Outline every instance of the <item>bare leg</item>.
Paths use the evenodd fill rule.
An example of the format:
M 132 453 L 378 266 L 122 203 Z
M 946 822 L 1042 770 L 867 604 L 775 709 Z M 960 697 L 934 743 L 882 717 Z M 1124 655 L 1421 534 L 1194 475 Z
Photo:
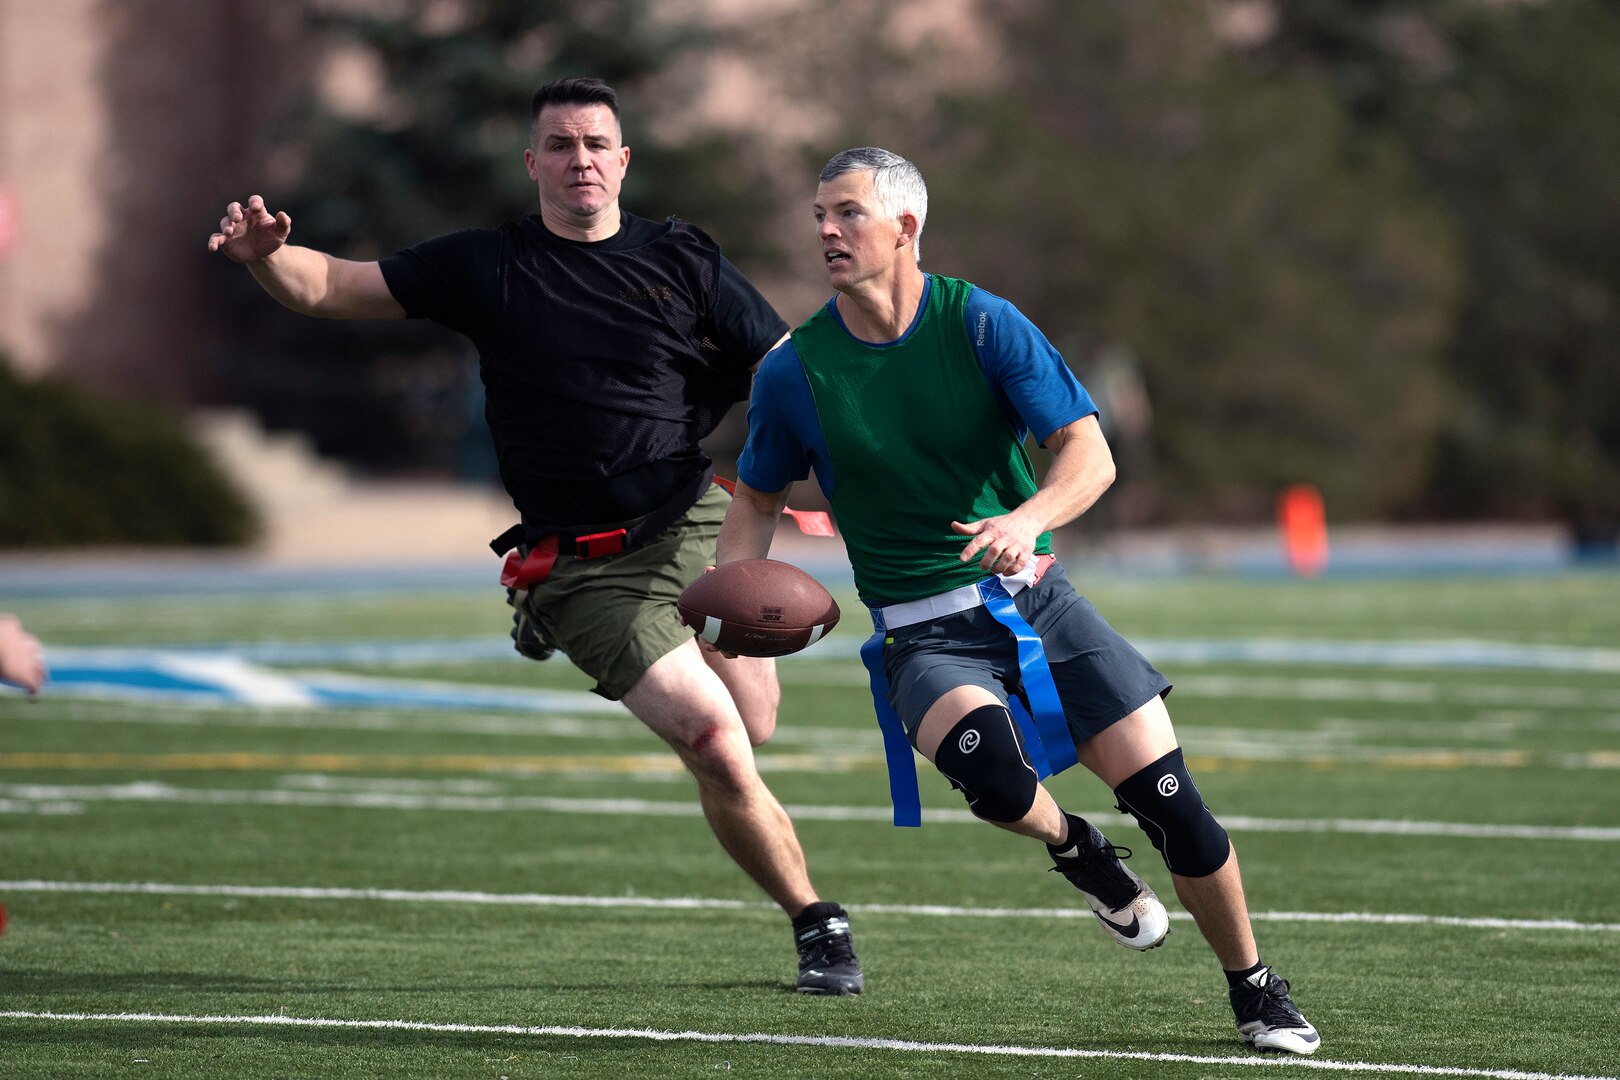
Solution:
M 1237 856 L 1233 849 L 1227 862 L 1212 875 L 1194 878 L 1171 874 L 1178 898 L 1193 916 L 1202 934 L 1225 970 L 1242 971 L 1258 963 L 1259 958 L 1249 919 Z
M 1195 878 L 1172 874 L 1175 890 L 1224 968 L 1239 971 L 1259 962 L 1235 849 L 1221 869 L 1207 876 Z M 1158 697 L 1081 745 L 1080 761 L 1112 789 L 1177 746 L 1173 726 L 1163 700 Z
M 630 711 L 671 746 L 696 779 L 702 808 L 716 838 L 742 869 L 791 917 L 817 899 L 791 819 L 758 774 L 749 734 L 725 683 L 705 662 L 695 641 L 688 641 L 654 663 L 622 699 Z M 761 698 L 757 692 L 751 704 L 756 708 Z
M 781 694 L 774 659 L 742 657 L 728 659 L 716 651 L 705 650 L 700 646 L 702 658 L 716 673 L 724 684 L 737 708 L 752 745 L 757 747 L 764 744 L 774 733 Z

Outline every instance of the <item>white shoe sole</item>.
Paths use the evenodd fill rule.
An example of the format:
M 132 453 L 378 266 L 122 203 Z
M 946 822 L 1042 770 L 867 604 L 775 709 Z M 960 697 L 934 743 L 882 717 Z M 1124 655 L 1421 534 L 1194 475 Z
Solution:
M 1157 947 L 1163 943 L 1169 931 L 1168 913 L 1152 889 L 1126 867 L 1126 872 L 1139 887 L 1137 898 L 1121 911 L 1115 912 L 1088 893 L 1083 893 L 1099 922 L 1109 937 L 1122 946 L 1137 951 L 1146 951 Z
M 1291 1029 L 1286 1029 L 1267 1031 L 1245 1032 L 1239 1029 L 1243 1039 L 1257 1050 L 1285 1052 L 1300 1055 L 1309 1055 L 1314 1053 L 1320 1048 L 1321 1042 L 1319 1034 L 1313 1029 L 1308 1032 Z

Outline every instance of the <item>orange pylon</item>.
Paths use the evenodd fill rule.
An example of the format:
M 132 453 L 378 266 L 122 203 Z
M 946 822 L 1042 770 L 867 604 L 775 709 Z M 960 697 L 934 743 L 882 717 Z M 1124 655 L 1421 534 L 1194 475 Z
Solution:
M 1297 484 L 1286 489 L 1278 499 L 1277 508 L 1278 523 L 1289 565 L 1296 574 L 1302 577 L 1316 577 L 1322 574 L 1328 563 L 1328 543 L 1324 503 L 1320 491 L 1310 484 Z

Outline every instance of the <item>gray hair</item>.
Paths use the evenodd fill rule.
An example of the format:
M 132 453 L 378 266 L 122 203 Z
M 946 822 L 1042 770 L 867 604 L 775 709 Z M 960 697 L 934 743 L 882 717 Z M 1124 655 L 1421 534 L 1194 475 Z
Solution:
M 823 183 L 848 173 L 868 171 L 873 173 L 872 188 L 879 207 L 886 216 L 896 219 L 905 214 L 912 214 L 917 220 L 917 233 L 913 246 L 914 257 L 920 262 L 920 237 L 927 213 L 927 188 L 921 173 L 912 162 L 888 150 L 875 147 L 861 147 L 844 150 L 833 156 L 821 171 L 817 181 Z

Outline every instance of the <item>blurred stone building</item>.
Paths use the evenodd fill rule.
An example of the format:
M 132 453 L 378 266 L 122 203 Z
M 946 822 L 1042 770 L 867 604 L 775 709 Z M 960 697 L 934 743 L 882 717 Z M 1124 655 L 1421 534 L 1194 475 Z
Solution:
M 0 0 L 0 350 L 25 374 L 54 370 L 105 390 L 175 401 L 192 400 L 199 392 L 193 358 L 223 338 L 229 313 L 207 309 L 199 283 L 211 268 L 204 248 L 211 217 L 263 166 L 249 156 L 266 118 L 274 113 L 293 22 L 279 7 L 232 0 Z

